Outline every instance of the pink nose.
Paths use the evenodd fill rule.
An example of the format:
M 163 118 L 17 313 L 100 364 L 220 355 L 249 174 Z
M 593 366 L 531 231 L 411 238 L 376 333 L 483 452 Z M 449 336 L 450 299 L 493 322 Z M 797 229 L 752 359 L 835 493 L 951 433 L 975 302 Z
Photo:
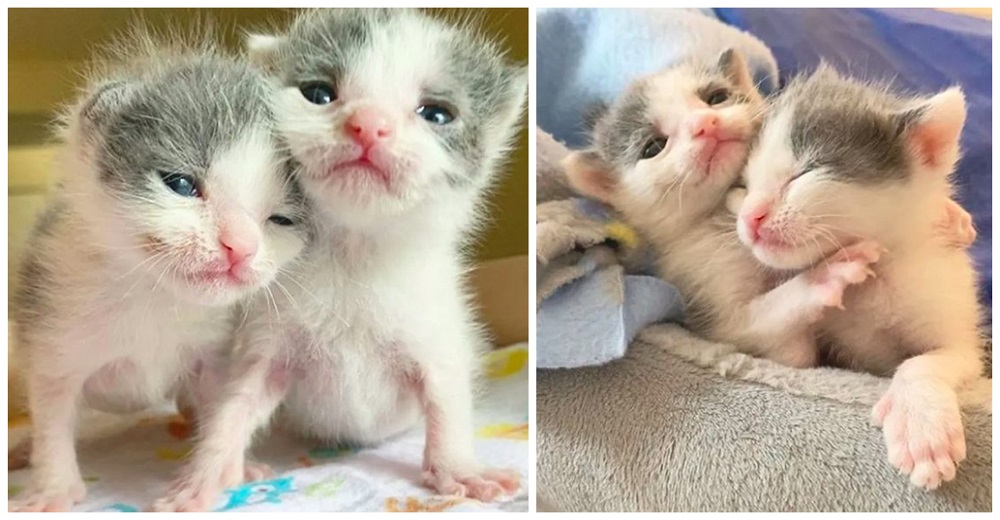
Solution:
M 702 138 L 715 137 L 720 127 L 720 121 L 718 116 L 712 111 L 702 111 L 694 114 L 689 121 L 689 127 L 692 137 L 697 138 Z
M 761 234 L 760 229 L 766 220 L 769 214 L 768 208 L 765 206 L 759 206 L 743 216 L 744 223 L 749 231 L 752 239 L 757 240 Z
M 220 246 L 226 255 L 230 269 L 238 268 L 253 258 L 256 253 L 258 245 L 257 240 L 250 236 L 240 236 L 237 234 L 223 234 L 220 238 Z
M 345 132 L 354 140 L 366 149 L 393 136 L 393 128 L 389 119 L 384 113 L 373 107 L 361 107 L 351 114 L 345 122 Z

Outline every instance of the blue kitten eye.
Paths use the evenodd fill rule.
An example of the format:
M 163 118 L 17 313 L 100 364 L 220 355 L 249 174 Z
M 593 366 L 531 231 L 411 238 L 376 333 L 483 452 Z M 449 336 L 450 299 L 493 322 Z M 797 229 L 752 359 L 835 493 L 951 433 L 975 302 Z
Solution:
M 333 102 L 336 98 L 334 87 L 326 83 L 318 82 L 311 82 L 300 86 L 300 91 L 305 98 L 311 103 L 318 105 L 325 105 Z
M 200 192 L 196 186 L 195 179 L 191 175 L 160 171 L 159 175 L 166 186 L 179 195 L 186 197 L 200 197 Z
M 294 221 L 287 217 L 280 215 L 276 214 L 269 217 L 268 221 L 277 225 L 282 226 L 294 226 Z
M 452 122 L 454 118 L 453 114 L 445 108 L 439 105 L 422 105 L 415 110 L 418 115 L 427 121 L 437 125 L 445 125 Z
M 706 99 L 706 103 L 711 106 L 717 105 L 722 103 L 728 100 L 730 96 L 729 92 L 724 89 L 719 89 L 709 94 Z
M 656 156 L 665 148 L 667 141 L 667 137 L 657 137 L 648 142 L 642 152 L 642 159 L 648 159 Z

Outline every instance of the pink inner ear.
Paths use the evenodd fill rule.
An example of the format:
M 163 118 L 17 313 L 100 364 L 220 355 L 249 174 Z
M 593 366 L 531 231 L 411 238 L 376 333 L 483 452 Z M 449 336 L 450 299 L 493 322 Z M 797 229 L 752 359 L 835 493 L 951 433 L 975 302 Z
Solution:
M 923 126 L 914 130 L 910 138 L 910 144 L 922 164 L 931 167 L 939 167 L 941 159 L 940 155 L 944 152 L 948 142 L 934 129 L 927 126 Z

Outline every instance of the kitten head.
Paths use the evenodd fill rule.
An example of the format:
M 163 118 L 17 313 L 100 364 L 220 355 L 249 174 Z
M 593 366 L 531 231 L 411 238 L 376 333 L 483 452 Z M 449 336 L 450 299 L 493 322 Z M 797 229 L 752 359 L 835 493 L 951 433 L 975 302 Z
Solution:
M 615 205 L 630 205 L 638 201 L 645 207 L 662 206 L 669 211 L 708 209 L 717 205 L 727 189 L 737 177 L 757 128 L 757 120 L 764 103 L 753 83 L 744 60 L 736 50 L 727 50 L 712 64 L 684 63 L 637 80 L 594 122 L 591 149 L 570 155 L 564 163 L 571 182 L 579 192 Z
M 398 216 L 425 202 L 431 202 L 456 191 L 477 191 L 487 185 L 513 136 L 525 102 L 527 67 L 507 63 L 496 45 L 473 33 L 469 28 L 451 25 L 410 9 L 324 9 L 304 12 L 282 36 L 251 36 L 250 55 L 281 82 L 275 105 L 278 129 L 299 166 L 298 171 L 307 194 L 321 202 L 320 210 L 337 212 L 337 218 L 365 221 Z
M 776 268 L 800 268 L 812 264 L 838 248 L 860 239 L 874 239 L 888 248 L 912 235 L 913 230 L 932 230 L 930 219 L 939 214 L 941 198 L 951 195 L 948 179 L 958 158 L 960 133 L 965 119 L 965 106 L 962 92 L 955 87 L 928 98 L 904 97 L 890 93 L 884 86 L 874 86 L 838 75 L 833 69 L 823 65 L 814 74 L 794 79 L 772 104 L 744 174 L 748 192 L 740 210 L 738 233 L 760 261 Z
M 143 37 L 117 49 L 121 65 L 105 66 L 79 102 L 67 114 L 63 131 L 68 142 L 71 159 L 89 174 L 84 178 L 68 179 L 70 204 L 77 204 L 92 221 L 96 232 L 110 242 L 110 253 L 126 260 L 126 268 L 148 275 L 158 284 L 197 304 L 227 304 L 272 281 L 279 267 L 295 256 L 304 244 L 302 197 L 296 194 L 273 134 L 268 102 L 273 90 L 265 78 L 251 66 L 219 55 L 206 44 L 196 49 L 181 49 Z

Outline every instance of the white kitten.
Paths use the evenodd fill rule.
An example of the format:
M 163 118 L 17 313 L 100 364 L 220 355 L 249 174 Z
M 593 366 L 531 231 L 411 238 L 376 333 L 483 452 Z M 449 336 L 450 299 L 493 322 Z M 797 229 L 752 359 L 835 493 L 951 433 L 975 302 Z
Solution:
M 297 174 L 317 213 L 317 239 L 292 269 L 277 280 L 285 290 L 275 296 L 273 313 L 253 313 L 222 404 L 210 422 L 189 463 L 167 497 L 155 504 L 159 510 L 198 510 L 210 508 L 221 490 L 238 481 L 252 434 L 267 422 L 279 404 L 279 424 L 302 435 L 333 443 L 375 444 L 410 428 L 423 418 L 427 429 L 423 468 L 427 484 L 440 493 L 490 500 L 518 488 L 518 476 L 480 466 L 473 450 L 473 389 L 485 338 L 473 315 L 463 277 L 467 265 L 461 251 L 479 217 L 482 194 L 491 183 L 511 141 L 525 101 L 527 69 L 506 64 L 493 44 L 483 41 L 466 28 L 454 27 L 411 10 L 321 10 L 304 13 L 283 36 L 253 38 L 253 55 L 285 85 L 276 98 L 279 127 L 297 163 Z
M 138 30 L 96 66 L 84 95 L 67 112 L 62 130 L 66 144 L 59 163 L 62 179 L 29 242 L 13 307 L 19 353 L 25 356 L 33 430 L 31 446 L 32 483 L 21 499 L 9 504 L 10 511 L 66 510 L 84 497 L 85 489 L 76 460 L 74 431 L 79 401 L 108 412 L 130 412 L 163 401 L 186 385 L 193 406 L 208 398 L 200 389 L 218 353 L 228 347 L 234 326 L 233 303 L 274 279 L 278 267 L 301 250 L 303 239 L 292 224 L 298 210 L 271 133 L 267 99 L 272 90 L 266 79 L 252 68 L 222 56 L 207 43 L 160 45 Z
M 883 427 L 891 464 L 909 475 L 913 484 L 930 489 L 955 477 L 956 466 L 965 456 L 965 443 L 955 388 L 980 376 L 982 370 L 974 271 L 968 253 L 941 235 L 938 221 L 942 199 L 953 195 L 949 179 L 959 155 L 959 137 L 965 117 L 964 97 L 956 87 L 929 98 L 906 98 L 838 75 L 826 66 L 809 77 L 795 79 L 774 103 L 746 169 L 747 193 L 739 217 L 739 235 L 761 262 L 778 269 L 808 268 L 832 254 L 852 258 L 882 255 L 871 267 L 878 277 L 844 295 L 843 310 L 828 310 L 820 323 L 819 336 L 837 362 L 869 372 L 895 375 L 889 391 L 873 410 L 874 420 Z M 948 213 L 961 240 L 970 238 L 963 210 L 950 207 Z

